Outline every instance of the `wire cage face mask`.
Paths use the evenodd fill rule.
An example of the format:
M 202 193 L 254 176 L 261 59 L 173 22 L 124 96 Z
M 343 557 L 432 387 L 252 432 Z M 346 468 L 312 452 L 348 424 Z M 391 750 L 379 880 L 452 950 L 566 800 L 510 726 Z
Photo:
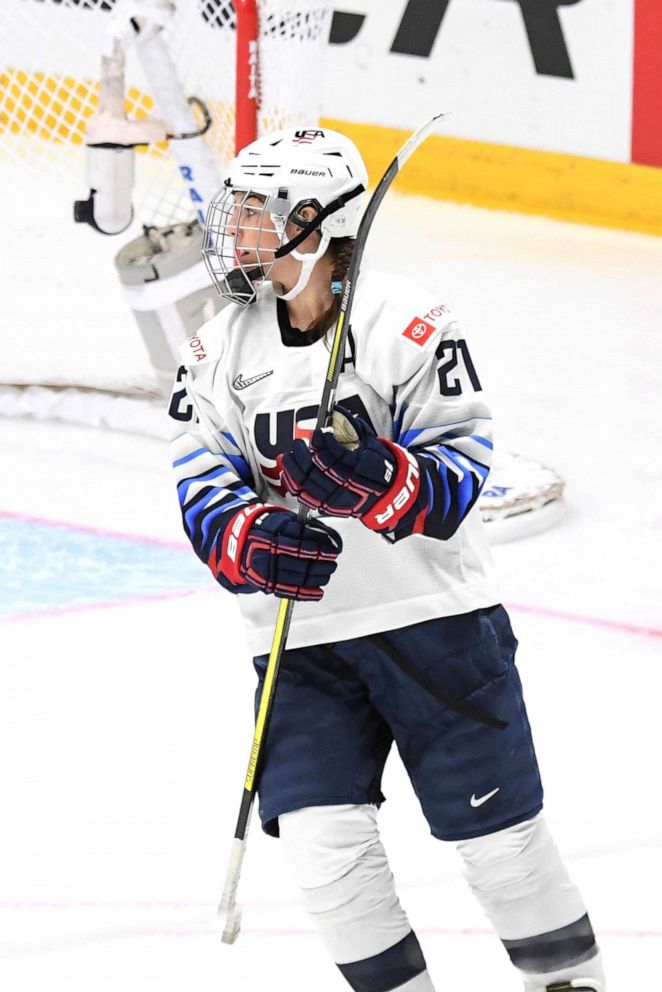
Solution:
M 257 287 L 267 278 L 275 261 L 276 252 L 282 244 L 287 216 L 290 208 L 287 200 L 265 196 L 249 190 L 238 190 L 227 181 L 210 203 L 206 219 L 202 255 L 212 281 L 223 298 L 244 307 L 255 301 Z

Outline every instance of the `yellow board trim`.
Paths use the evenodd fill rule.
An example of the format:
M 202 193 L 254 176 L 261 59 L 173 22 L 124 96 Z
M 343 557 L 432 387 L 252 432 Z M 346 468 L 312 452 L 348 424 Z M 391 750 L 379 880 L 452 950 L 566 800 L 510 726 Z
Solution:
M 70 143 L 81 147 L 85 142 L 85 131 L 88 119 L 98 112 L 100 82 L 68 76 L 53 76 L 40 72 L 6 68 L 0 71 L 0 135 L 30 135 L 57 145 Z M 155 111 L 153 98 L 134 87 L 128 87 L 123 108 L 130 119 L 142 119 Z M 149 147 L 150 154 L 162 155 L 168 152 L 168 142 L 159 142 Z M 138 146 L 137 151 L 144 154 L 148 151 L 144 146 Z
M 662 168 L 657 168 L 434 135 L 426 140 L 396 179 L 396 188 L 403 192 L 497 209 L 544 215 L 558 219 L 662 235 Z M 98 109 L 98 82 L 8 68 L 0 70 L 0 135 L 27 133 L 54 143 L 84 144 L 85 122 Z M 374 186 L 393 157 L 410 135 L 411 131 L 325 118 L 321 124 L 347 134 L 362 150 Z M 153 110 L 153 99 L 133 87 L 126 94 L 125 109 L 130 117 L 142 118 Z M 166 142 L 149 149 L 152 154 L 165 154 Z
M 542 215 L 558 219 L 614 228 L 633 230 L 656 235 L 662 234 L 662 169 L 460 139 L 433 134 L 421 146 L 396 179 L 395 188 L 402 192 L 490 208 Z M 364 156 L 372 185 L 376 184 L 391 160 L 409 135 L 409 131 L 325 118 L 321 125 L 343 132 L 356 143 Z

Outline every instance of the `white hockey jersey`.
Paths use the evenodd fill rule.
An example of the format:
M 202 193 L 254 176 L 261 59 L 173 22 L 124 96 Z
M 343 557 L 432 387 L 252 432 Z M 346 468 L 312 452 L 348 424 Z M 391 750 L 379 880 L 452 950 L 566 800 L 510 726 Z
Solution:
M 427 524 L 422 532 L 391 543 L 355 519 L 324 518 L 343 537 L 344 549 L 321 602 L 295 605 L 288 641 L 290 647 L 333 642 L 497 604 L 500 600 L 489 549 L 475 501 L 488 473 L 492 446 L 490 414 L 465 340 L 447 307 L 432 293 L 411 282 L 369 270 L 358 279 L 347 347 L 336 399 L 372 423 L 378 434 L 410 449 L 425 460 L 429 495 Z M 297 509 L 295 498 L 285 494 L 280 482 L 280 458 L 296 438 L 311 436 L 330 356 L 326 338 L 300 347 L 285 343 L 277 315 L 276 297 L 268 283 L 259 290 L 257 301 L 247 309 L 227 306 L 182 346 L 182 361 L 170 407 L 173 459 L 185 529 L 202 561 L 210 560 L 232 515 L 255 499 Z M 279 602 L 275 597 L 258 592 L 238 597 L 253 653 L 269 652 Z

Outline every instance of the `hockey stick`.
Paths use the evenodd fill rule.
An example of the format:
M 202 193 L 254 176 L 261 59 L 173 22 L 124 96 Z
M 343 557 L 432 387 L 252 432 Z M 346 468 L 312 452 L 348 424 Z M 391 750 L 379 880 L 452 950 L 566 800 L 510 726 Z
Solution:
M 241 913 L 237 906 L 236 897 L 265 738 L 268 730 L 278 677 L 289 630 L 295 600 L 282 598 L 277 617 L 271 649 L 267 663 L 243 794 L 221 901 L 218 911 L 224 925 L 222 940 L 227 943 L 234 943 L 240 931 Z M 412 134 L 390 164 L 372 195 L 358 229 L 339 313 L 334 332 L 324 387 L 317 417 L 316 428 L 324 427 L 329 423 L 335 400 L 335 396 L 342 363 L 338 357 L 344 355 L 355 286 L 366 241 L 376 213 L 388 189 L 405 162 L 430 133 L 444 114 L 437 114 Z M 308 508 L 300 504 L 297 519 L 304 524 L 309 514 Z

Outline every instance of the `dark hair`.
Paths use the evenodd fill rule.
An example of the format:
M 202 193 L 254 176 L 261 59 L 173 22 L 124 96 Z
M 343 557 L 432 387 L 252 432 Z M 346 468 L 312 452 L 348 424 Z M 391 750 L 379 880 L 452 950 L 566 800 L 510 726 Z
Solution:
M 331 253 L 333 258 L 332 282 L 343 283 L 348 273 L 354 247 L 354 239 L 347 237 L 331 238 L 327 251 Z M 322 315 L 307 329 L 306 333 L 310 341 L 316 341 L 335 325 L 340 309 L 342 298 L 342 292 L 333 294 L 332 303 Z

